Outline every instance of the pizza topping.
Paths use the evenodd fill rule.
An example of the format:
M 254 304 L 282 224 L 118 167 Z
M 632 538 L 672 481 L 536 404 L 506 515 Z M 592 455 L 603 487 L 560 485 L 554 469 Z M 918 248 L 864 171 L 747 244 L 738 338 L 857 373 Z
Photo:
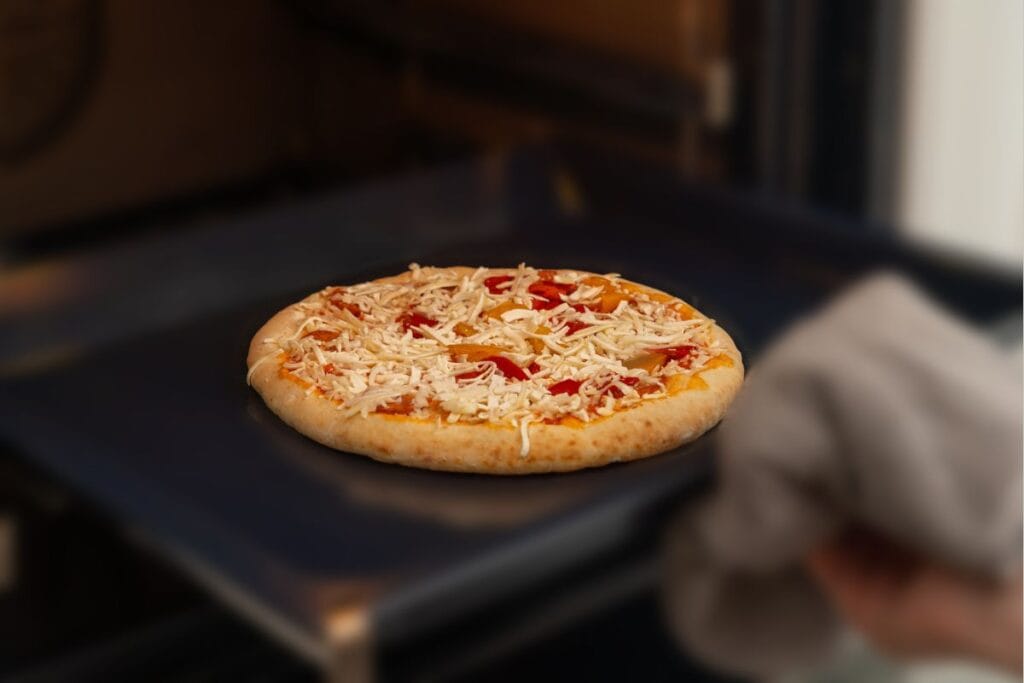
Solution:
M 678 365 L 678 367 L 686 369 L 690 368 L 694 355 L 697 351 L 697 347 L 693 345 L 681 345 L 673 347 L 656 349 L 650 349 L 651 353 L 664 359 L 664 362 L 675 361 Z
M 562 284 L 547 280 L 539 280 L 528 286 L 529 293 L 544 299 L 558 303 L 562 302 L 562 296 L 569 294 L 575 291 L 576 287 L 569 284 Z
M 660 354 L 652 352 L 647 352 L 629 359 L 623 362 L 624 366 L 629 369 L 640 369 L 652 375 L 664 364 L 666 357 Z
M 457 322 L 453 328 L 454 332 L 461 337 L 468 337 L 477 333 L 477 329 L 465 322 Z
M 506 349 L 494 346 L 477 344 L 454 344 L 447 347 L 450 354 L 455 357 L 460 357 L 473 362 L 484 360 L 494 356 L 502 354 Z
M 437 321 L 418 312 L 410 311 L 401 315 L 397 320 L 402 326 L 405 331 L 412 331 L 413 338 L 424 338 L 422 331 L 415 328 L 424 327 L 432 327 L 437 325 Z
M 330 302 L 332 306 L 340 311 L 347 311 L 352 315 L 358 319 L 362 317 L 363 314 L 361 309 L 357 305 L 333 299 Z
M 343 288 L 336 288 L 329 291 L 326 296 L 329 304 L 331 306 L 339 311 L 347 311 L 353 316 L 358 319 L 362 318 L 363 313 L 360 307 L 356 304 L 347 302 L 343 300 L 344 292 Z
M 501 275 L 499 276 L 495 276 L 484 279 L 483 283 L 491 294 L 498 294 L 502 292 L 502 290 L 507 289 L 508 283 L 515 279 L 513 275 Z
M 544 299 L 532 299 L 531 304 L 531 308 L 536 311 L 549 310 L 553 309 L 560 305 L 560 301 Z
M 597 306 L 597 310 L 603 313 L 612 313 L 624 302 L 630 301 L 630 296 L 622 292 L 612 291 L 604 291 L 600 296 Z
M 578 394 L 582 382 L 571 379 L 566 379 L 548 386 L 548 390 L 554 395 L 563 394 Z
M 375 412 L 400 415 L 409 415 L 413 410 L 413 401 L 411 396 L 406 394 L 396 401 L 392 401 L 378 407 Z
M 497 355 L 485 358 L 484 360 L 494 363 L 497 367 L 498 372 L 508 378 L 523 381 L 528 379 L 526 372 L 512 361 L 504 356 Z
M 455 377 L 458 380 L 470 380 L 475 379 L 479 377 L 485 373 L 485 370 L 481 369 L 482 370 L 474 370 L 462 373 L 456 374 Z
M 502 320 L 505 314 L 516 309 L 525 309 L 525 306 L 510 300 L 502 303 L 486 311 L 485 315 L 490 318 Z
M 533 332 L 534 335 L 540 335 L 526 338 L 527 343 L 535 354 L 543 353 L 546 347 L 545 343 L 540 337 L 551 334 L 552 330 L 548 327 L 544 325 L 539 325 Z
M 578 320 L 569 320 L 566 324 L 568 335 L 572 335 L 581 330 L 591 327 L 591 325 Z
M 602 392 L 601 396 L 609 395 L 616 399 L 624 397 L 624 392 L 621 385 L 635 387 L 640 381 L 640 377 L 628 376 L 619 376 L 606 386 Z
M 315 331 L 307 332 L 304 336 L 313 338 L 319 341 L 331 341 L 337 338 L 340 333 L 336 331 L 326 330 L 317 330 Z
M 305 317 L 294 334 L 274 340 L 282 370 L 335 403 L 343 415 L 365 415 L 375 412 L 452 422 L 486 422 L 516 426 L 523 431 L 527 449 L 529 422 L 563 424 L 570 420 L 583 424 L 687 387 L 700 371 L 733 362 L 712 339 L 712 322 L 678 300 L 629 283 L 614 274 L 598 276 L 570 271 L 539 271 L 524 266 L 498 273 L 482 268 L 472 272 L 413 267 L 405 282 L 381 281 L 328 289 L 298 306 Z
M 720 367 L 734 367 L 734 361 L 727 354 L 718 354 L 707 361 L 704 365 L 704 369 L 710 369 Z
M 696 350 L 696 346 L 692 345 L 683 345 L 668 348 L 650 349 L 651 353 L 662 355 L 669 359 L 678 360 L 687 360 Z

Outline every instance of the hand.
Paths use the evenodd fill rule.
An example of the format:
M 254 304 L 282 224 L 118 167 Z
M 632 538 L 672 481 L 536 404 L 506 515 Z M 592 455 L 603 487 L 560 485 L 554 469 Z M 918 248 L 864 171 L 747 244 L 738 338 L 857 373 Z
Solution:
M 1020 574 L 1004 582 L 979 579 L 923 559 L 876 536 L 856 531 L 819 546 L 806 557 L 805 565 L 824 593 L 842 615 L 880 649 L 897 656 L 959 656 L 986 662 L 1020 674 L 1022 666 L 1022 582 Z

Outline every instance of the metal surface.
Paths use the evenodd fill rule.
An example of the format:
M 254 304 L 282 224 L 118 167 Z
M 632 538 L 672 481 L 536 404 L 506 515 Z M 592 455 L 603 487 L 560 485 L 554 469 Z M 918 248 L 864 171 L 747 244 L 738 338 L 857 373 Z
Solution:
M 4 434 L 24 452 L 99 502 L 223 597 L 308 657 L 322 664 L 332 660 L 331 646 L 366 637 L 367 608 L 373 604 L 373 632 L 391 639 L 407 639 L 591 556 L 605 552 L 626 537 L 645 506 L 702 475 L 707 461 L 692 449 L 639 463 L 579 473 L 514 479 L 424 472 L 385 465 L 326 449 L 293 432 L 268 411 L 244 383 L 243 352 L 257 313 L 221 317 L 104 350 L 56 373 L 12 383 L 2 406 Z
M 573 474 L 504 478 L 424 472 L 386 465 L 321 447 L 285 427 L 244 384 L 244 352 L 252 332 L 277 309 L 319 286 L 359 280 L 404 267 L 404 263 L 509 265 L 523 259 L 533 264 L 615 271 L 683 295 L 724 323 L 750 359 L 772 333 L 859 273 L 882 264 L 908 271 L 950 304 L 984 322 L 1019 307 L 1020 282 L 978 267 L 915 253 L 836 220 L 685 186 L 664 170 L 580 150 L 539 149 L 522 152 L 302 204 L 76 259 L 37 266 L 0 278 L 0 302 L 17 302 L 0 312 L 0 435 L 24 457 L 60 477 L 241 612 L 325 670 L 370 676 L 373 650 L 421 636 L 595 561 L 654 528 L 652 515 L 708 481 L 711 459 L 707 440 L 657 458 Z

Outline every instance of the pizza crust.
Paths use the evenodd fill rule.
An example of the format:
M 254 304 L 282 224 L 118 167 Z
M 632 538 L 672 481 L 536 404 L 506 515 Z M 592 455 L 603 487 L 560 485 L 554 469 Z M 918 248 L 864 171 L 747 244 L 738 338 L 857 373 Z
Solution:
M 684 390 L 577 426 L 537 423 L 529 424 L 530 450 L 526 456 L 520 455 L 521 443 L 519 428 L 489 423 L 453 423 L 378 413 L 342 417 L 334 403 L 312 391 L 283 371 L 275 358 L 266 359 L 277 348 L 267 340 L 295 333 L 304 316 L 295 303 L 276 314 L 254 335 L 246 361 L 251 371 L 250 383 L 274 413 L 293 428 L 316 441 L 339 450 L 365 455 L 383 462 L 444 471 L 496 474 L 521 474 L 568 471 L 643 458 L 673 449 L 697 438 L 719 421 L 743 382 L 743 367 L 740 353 L 729 335 L 715 324 L 712 334 L 733 362 L 732 367 L 717 367 L 699 372 L 707 388 Z M 408 273 L 376 281 L 393 282 L 408 278 Z M 647 292 L 664 293 L 642 285 L 636 285 Z M 476 269 L 459 267 L 470 274 Z

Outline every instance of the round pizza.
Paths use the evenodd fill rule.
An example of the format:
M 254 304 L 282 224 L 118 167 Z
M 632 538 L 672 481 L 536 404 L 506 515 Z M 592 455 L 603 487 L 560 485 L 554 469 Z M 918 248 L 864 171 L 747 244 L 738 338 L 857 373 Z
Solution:
M 439 470 L 501 474 L 565 471 L 640 458 L 670 450 L 696 438 L 718 422 L 743 382 L 743 367 L 739 351 L 725 330 L 680 299 L 614 275 L 565 270 L 418 267 L 415 263 L 403 274 L 349 286 L 331 286 L 275 314 L 254 336 L 248 353 L 248 380 L 273 412 L 301 433 L 327 446 L 392 463 Z

